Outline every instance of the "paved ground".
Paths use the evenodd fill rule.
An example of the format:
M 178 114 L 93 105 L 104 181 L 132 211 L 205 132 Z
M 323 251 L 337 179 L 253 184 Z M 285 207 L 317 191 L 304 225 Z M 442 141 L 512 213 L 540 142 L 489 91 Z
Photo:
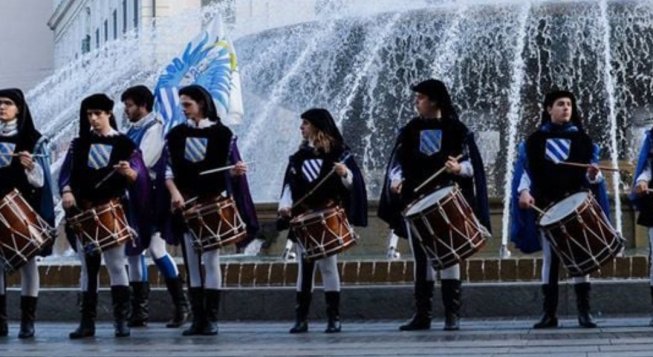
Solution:
M 0 339 L 0 356 L 184 356 L 188 357 L 201 356 L 375 356 L 401 355 L 406 356 L 432 355 L 443 356 L 453 355 L 462 356 L 536 356 L 545 355 L 568 356 L 653 356 L 653 328 L 648 327 L 649 318 L 627 318 L 599 319 L 601 328 L 590 330 L 577 328 L 575 320 L 567 319 L 562 321 L 563 327 L 555 330 L 531 330 L 532 320 L 468 320 L 463 322 L 463 330 L 456 332 L 446 332 L 439 330 L 441 322 L 436 320 L 433 330 L 418 332 L 397 332 L 398 321 L 368 322 L 345 322 L 343 333 L 328 335 L 323 333 L 324 321 L 313 322 L 310 326 L 311 332 L 300 335 L 291 335 L 287 333 L 290 323 L 229 322 L 220 324 L 220 335 L 213 337 L 199 337 L 189 338 L 180 336 L 180 330 L 166 329 L 159 322 L 145 329 L 132 330 L 132 338 L 114 339 L 111 323 L 101 322 L 95 338 L 78 341 L 70 341 L 66 334 L 76 326 L 70 323 L 40 323 L 37 327 L 37 338 L 31 341 L 22 341 L 16 338 L 17 328 L 15 323 L 10 326 L 10 337 Z

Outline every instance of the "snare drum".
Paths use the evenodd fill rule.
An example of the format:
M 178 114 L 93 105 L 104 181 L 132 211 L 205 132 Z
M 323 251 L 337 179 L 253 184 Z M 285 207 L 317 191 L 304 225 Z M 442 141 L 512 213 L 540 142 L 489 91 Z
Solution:
M 552 205 L 540 217 L 538 223 L 542 231 L 565 266 L 571 276 L 584 276 L 597 270 L 606 262 L 612 259 L 623 247 L 623 239 L 613 227 L 605 215 L 602 208 L 590 192 L 578 192 Z
M 359 238 L 350 225 L 344 210 L 338 206 L 310 212 L 299 215 L 291 220 L 290 227 L 305 255 L 305 259 L 310 261 L 327 257 L 344 251 L 357 243 Z
M 183 216 L 187 226 L 193 238 L 193 245 L 197 251 L 209 251 L 217 249 L 230 244 L 235 244 L 245 238 L 247 233 L 246 226 L 239 214 L 235 201 L 230 197 L 220 196 L 206 200 L 202 200 L 198 203 L 187 208 L 183 212 Z
M 129 226 L 122 205 L 118 199 L 114 199 L 105 204 L 99 205 L 84 211 L 67 219 L 69 225 L 82 245 L 84 252 L 88 254 L 99 253 L 122 244 L 134 238 L 134 232 Z
M 19 269 L 42 250 L 53 243 L 54 239 L 53 235 L 55 230 L 36 213 L 23 197 L 19 191 L 15 189 L 2 198 L 0 202 L 0 258 L 4 267 L 6 272 L 11 272 Z
M 422 245 L 428 258 L 432 261 L 434 268 L 440 270 L 450 267 L 475 254 L 485 244 L 485 240 L 491 236 L 486 228 L 479 222 L 458 186 L 449 186 L 440 189 L 411 203 L 406 209 L 403 214 L 408 229 Z

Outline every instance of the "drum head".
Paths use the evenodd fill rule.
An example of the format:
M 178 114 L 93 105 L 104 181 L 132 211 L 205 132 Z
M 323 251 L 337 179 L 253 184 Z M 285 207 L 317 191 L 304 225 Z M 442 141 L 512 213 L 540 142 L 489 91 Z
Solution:
M 558 222 L 568 216 L 578 207 L 584 202 L 586 201 L 589 194 L 586 192 L 578 192 L 560 201 L 549 208 L 541 218 L 538 225 L 545 226 L 554 223 Z
M 423 211 L 438 202 L 444 197 L 451 193 L 454 190 L 455 186 L 447 186 L 436 191 L 418 200 L 417 202 L 413 203 L 405 214 L 405 216 L 409 216 Z

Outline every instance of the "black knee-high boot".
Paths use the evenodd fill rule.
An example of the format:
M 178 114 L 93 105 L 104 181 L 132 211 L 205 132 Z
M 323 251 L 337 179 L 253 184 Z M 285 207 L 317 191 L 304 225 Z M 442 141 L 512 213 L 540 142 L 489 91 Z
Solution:
M 414 294 L 416 311 L 412 318 L 405 324 L 398 328 L 403 331 L 422 330 L 430 329 L 431 325 L 432 311 L 432 302 L 434 282 L 432 281 L 415 281 L 415 290 Z
M 535 324 L 534 324 L 533 328 L 537 329 L 558 327 L 557 313 L 558 299 L 558 284 L 546 284 L 542 285 L 543 299 L 543 314 L 540 320 Z
M 146 326 L 149 319 L 149 293 L 150 291 L 149 282 L 129 282 L 132 289 L 131 302 L 131 313 L 128 325 L 130 327 L 142 327 Z
M 204 306 L 206 319 L 202 335 L 218 335 L 218 325 L 217 327 L 220 299 L 220 290 L 214 289 L 204 289 Z
M 206 323 L 206 319 L 204 305 L 204 289 L 201 287 L 197 288 L 190 288 L 189 291 L 191 307 L 192 312 L 193 316 L 191 326 L 187 329 L 183 331 L 182 335 L 186 336 L 197 335 L 203 335 L 204 327 Z
M 341 332 L 341 326 L 339 310 L 340 300 L 340 291 L 326 291 L 325 294 L 326 309 L 326 313 L 328 320 L 327 327 L 324 333 L 334 333 Z
M 130 292 L 128 286 L 112 286 L 111 289 L 113 309 L 114 319 L 115 337 L 125 337 L 130 336 L 130 329 L 128 325 L 129 310 L 130 304 Z
M 306 292 L 296 292 L 296 305 L 295 309 L 296 317 L 295 325 L 290 329 L 289 333 L 303 333 L 308 331 L 308 319 L 307 321 L 311 301 L 312 299 L 312 291 Z
M 6 304 L 6 295 L 0 295 L 0 337 L 4 337 L 8 335 L 8 326 Z
M 575 284 L 574 287 L 576 294 L 578 317 L 578 321 L 580 326 L 586 328 L 596 328 L 597 326 L 595 322 L 594 322 L 590 313 L 590 296 L 591 286 L 589 282 L 585 282 L 583 283 Z
M 456 279 L 445 279 L 441 281 L 443 303 L 445 312 L 445 319 L 444 330 L 448 331 L 459 330 L 459 313 L 461 305 L 461 281 Z
M 21 339 L 33 337 L 35 332 L 34 326 L 36 309 L 37 305 L 37 297 L 25 296 L 21 296 L 21 319 L 20 330 L 18 336 Z
M 174 307 L 173 318 L 167 322 L 166 327 L 171 328 L 177 328 L 184 324 L 189 319 L 189 302 L 183 290 L 181 278 L 178 277 L 174 278 L 166 279 L 166 283 L 167 289 L 172 299 Z
M 83 292 L 81 295 L 81 304 L 80 308 L 82 316 L 79 327 L 68 335 L 70 339 L 77 339 L 94 336 L 95 332 L 95 323 L 97 312 L 97 299 L 98 297 L 97 292 Z

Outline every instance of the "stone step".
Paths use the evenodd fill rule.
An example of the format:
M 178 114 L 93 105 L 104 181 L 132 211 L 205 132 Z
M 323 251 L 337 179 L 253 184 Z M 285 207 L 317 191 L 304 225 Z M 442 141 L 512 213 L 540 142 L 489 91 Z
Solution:
M 541 312 L 542 306 L 540 284 L 535 282 L 522 282 L 515 281 L 498 283 L 463 283 L 461 318 L 495 318 L 510 319 L 518 317 L 535 319 Z M 398 284 L 344 286 L 341 295 L 341 314 L 344 322 L 366 320 L 408 319 L 412 314 L 414 305 L 412 284 Z M 294 319 L 295 287 L 269 287 L 257 288 L 225 288 L 222 293 L 219 316 L 221 320 L 265 320 L 290 321 Z M 628 314 L 648 316 L 652 310 L 649 283 L 646 279 L 625 279 L 621 280 L 600 280 L 592 282 L 591 306 L 594 316 L 599 318 L 616 317 Z M 37 319 L 41 321 L 74 321 L 80 318 L 79 309 L 76 305 L 78 289 L 74 288 L 45 288 L 39 292 Z M 171 299 L 164 288 L 154 288 L 150 295 L 150 307 L 151 321 L 161 322 L 171 318 Z M 562 316 L 574 316 L 576 312 L 576 301 L 573 286 L 564 281 L 560 283 L 558 313 Z M 319 288 L 314 291 L 310 314 L 310 320 L 321 328 L 325 317 L 324 293 Z M 98 320 L 112 320 L 112 312 L 110 291 L 105 288 L 100 290 L 98 309 Z M 8 313 L 11 320 L 19 319 L 19 288 L 13 288 L 8 291 Z M 440 329 L 443 313 L 440 289 L 436 284 L 433 302 L 434 329 Z M 64 331 L 61 336 L 67 335 L 68 331 Z
M 229 288 L 274 287 L 294 286 L 297 278 L 297 266 L 296 262 L 272 261 L 245 261 L 223 259 L 221 266 L 224 286 Z M 540 278 L 542 259 L 536 256 L 525 256 L 510 259 L 486 258 L 475 258 L 464 261 L 461 267 L 462 281 L 467 282 L 537 282 Z M 338 264 L 342 285 L 346 286 L 398 284 L 410 284 L 413 280 L 413 261 L 408 259 L 391 261 L 378 259 L 361 259 L 357 260 L 340 260 Z M 591 275 L 594 278 L 609 280 L 648 278 L 648 257 L 643 255 L 631 255 L 616 258 Z M 42 287 L 75 287 L 79 286 L 80 267 L 73 256 L 66 265 L 53 263 L 39 265 L 40 281 Z M 148 272 L 152 286 L 165 286 L 164 276 L 160 275 L 156 266 L 148 259 Z M 20 273 L 15 273 L 8 276 L 8 286 L 20 286 Z M 109 282 L 108 274 L 103 266 L 100 274 L 101 286 L 108 286 Z M 561 277 L 566 278 L 565 268 L 560 267 Z M 184 264 L 179 264 L 179 270 L 184 274 Z M 321 282 L 320 274 L 316 274 L 317 284 Z

